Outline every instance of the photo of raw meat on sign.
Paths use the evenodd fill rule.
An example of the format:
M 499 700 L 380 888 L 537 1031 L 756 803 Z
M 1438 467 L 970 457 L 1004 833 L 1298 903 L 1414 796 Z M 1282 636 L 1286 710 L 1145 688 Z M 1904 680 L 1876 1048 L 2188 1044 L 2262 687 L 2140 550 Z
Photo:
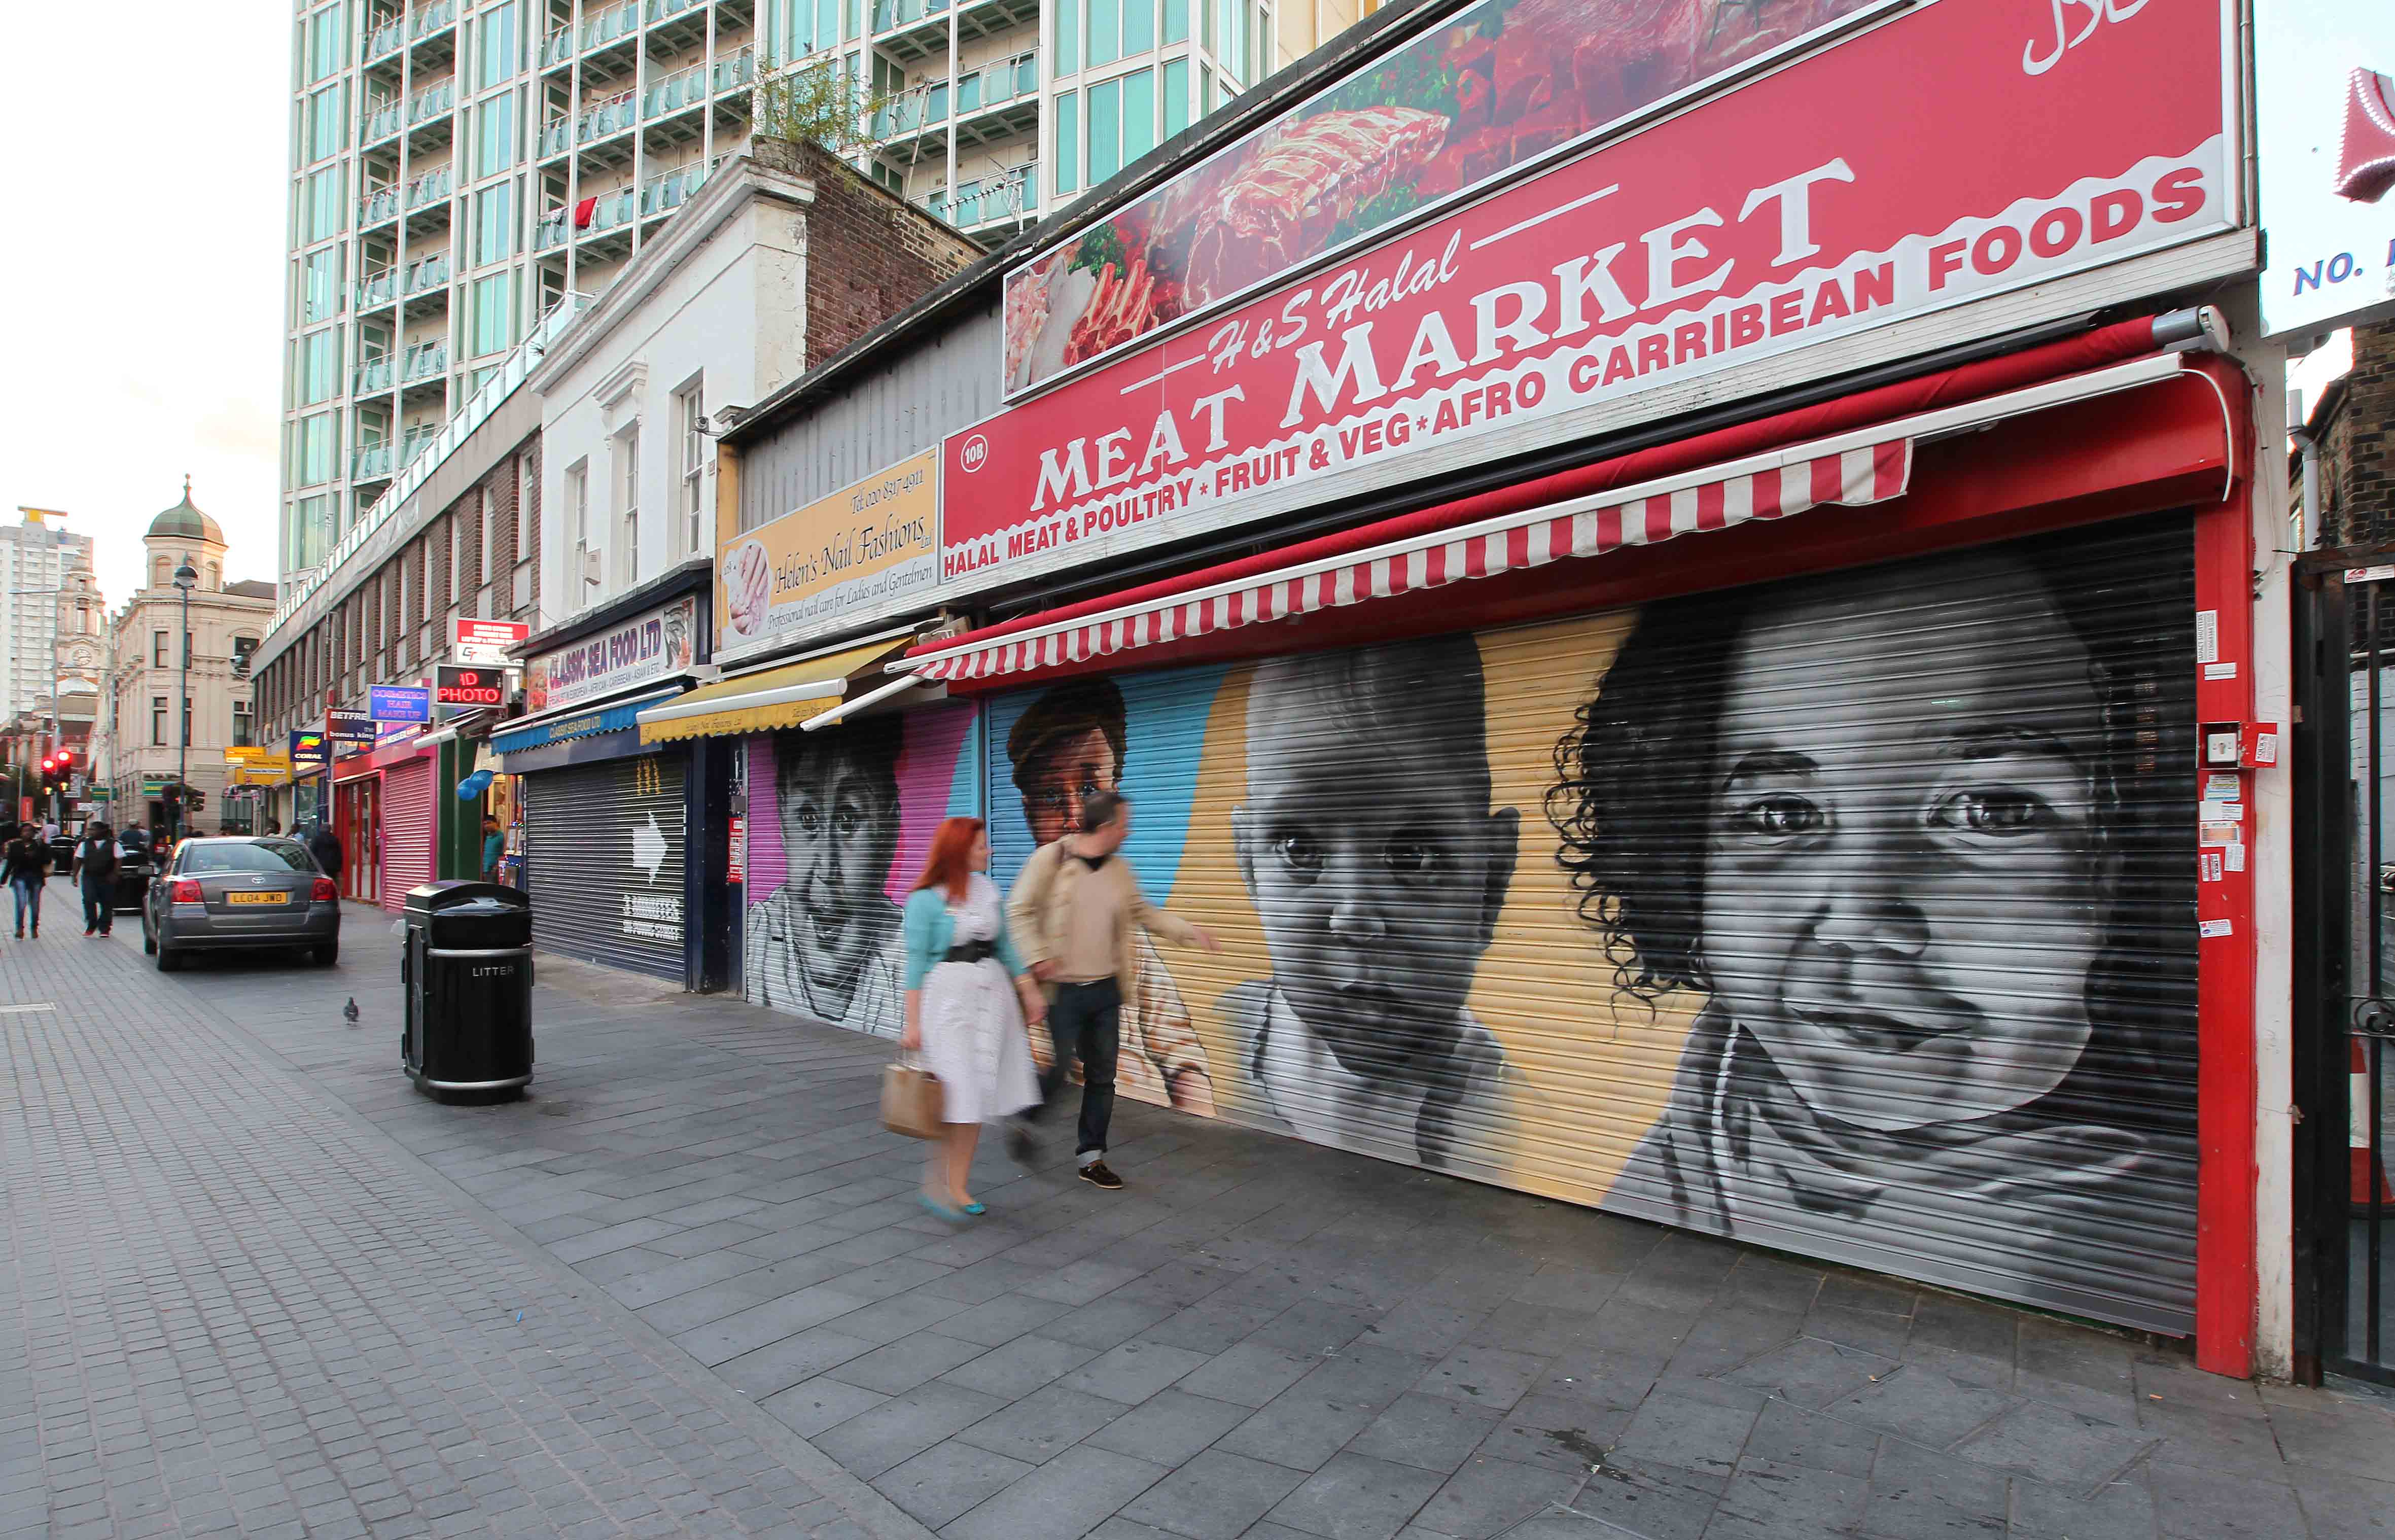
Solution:
M 1499 178 L 1519 165 L 1593 135 L 1631 113 L 1792 42 L 1869 4 L 1869 0 L 1482 0 L 1351 78 L 1009 275 L 1005 309 L 1007 389 L 1023 391 Z

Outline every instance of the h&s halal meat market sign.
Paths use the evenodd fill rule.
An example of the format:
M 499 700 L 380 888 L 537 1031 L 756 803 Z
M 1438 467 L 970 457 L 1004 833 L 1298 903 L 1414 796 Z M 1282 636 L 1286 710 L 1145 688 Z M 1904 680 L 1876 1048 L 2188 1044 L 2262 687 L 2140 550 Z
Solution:
M 2043 0 L 1939 0 L 1902 13 L 1705 103 L 1132 349 L 946 440 L 942 491 L 942 582 L 975 587 L 1386 484 L 1434 456 L 1446 468 L 1636 418 L 1638 398 L 1959 304 L 2147 254 L 2234 227 L 2237 147 L 2225 112 L 2222 0 L 2155 0 L 2086 9 Z M 1518 133 L 1568 143 L 1574 80 L 1601 67 L 1605 40 L 1547 35 L 1584 21 L 1560 0 L 1523 0 L 1505 10 L 1492 54 L 1471 9 L 1417 43 L 1493 91 L 1439 130 L 1412 120 L 1407 167 L 1373 164 L 1370 187 L 1464 179 L 1494 155 L 1505 113 L 1519 110 Z M 1131 212 L 1039 260 L 1071 262 L 1085 240 L 1151 274 L 1208 258 L 1184 229 L 1215 229 L 1231 210 L 1298 235 L 1250 206 L 1269 192 L 1311 206 L 1342 204 L 1330 182 L 1354 157 L 1323 145 L 1268 185 L 1201 166 Z M 1786 11 L 1828 16 L 1851 7 L 1791 0 Z M 1380 77 L 1369 71 L 1328 93 L 1332 100 Z M 1752 11 L 1728 0 L 1703 0 L 1699 10 Z

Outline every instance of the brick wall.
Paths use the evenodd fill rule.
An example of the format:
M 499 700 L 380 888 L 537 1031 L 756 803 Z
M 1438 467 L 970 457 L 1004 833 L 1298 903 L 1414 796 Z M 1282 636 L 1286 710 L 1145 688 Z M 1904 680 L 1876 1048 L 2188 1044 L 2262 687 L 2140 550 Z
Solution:
M 2323 543 L 2331 545 L 2373 545 L 2395 541 L 2395 450 L 2390 450 L 2389 434 L 2395 432 L 2395 322 L 2353 329 L 2354 365 L 2344 383 L 2346 393 L 2342 408 L 2330 426 L 2322 458 L 2323 501 L 2328 516 L 2323 524 Z
M 811 179 L 815 199 L 806 213 L 807 368 L 814 368 L 983 255 L 977 246 L 812 144 L 797 146 L 762 139 L 752 149 L 761 166 Z

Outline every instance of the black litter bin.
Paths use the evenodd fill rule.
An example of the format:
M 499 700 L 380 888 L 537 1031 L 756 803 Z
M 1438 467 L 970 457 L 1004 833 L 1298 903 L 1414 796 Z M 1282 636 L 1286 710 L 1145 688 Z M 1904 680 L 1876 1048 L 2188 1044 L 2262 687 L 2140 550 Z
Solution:
M 522 891 L 499 884 L 445 880 L 413 888 L 404 899 L 403 1062 L 417 1086 L 436 1094 L 518 1095 L 531 1078 L 534 1055 L 531 1018 L 533 971 L 529 900 Z

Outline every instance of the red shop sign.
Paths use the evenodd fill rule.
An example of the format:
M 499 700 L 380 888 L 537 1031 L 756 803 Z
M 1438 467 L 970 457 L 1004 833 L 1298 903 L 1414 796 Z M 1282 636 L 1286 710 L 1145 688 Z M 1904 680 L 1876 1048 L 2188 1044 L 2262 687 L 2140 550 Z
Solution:
M 502 669 L 445 666 L 436 668 L 435 704 L 446 706 L 492 707 L 504 705 L 506 698 L 506 674 Z
M 1250 301 L 1035 397 L 945 442 L 943 579 L 970 585 L 1243 522 L 1408 474 L 1400 462 L 1436 450 L 1448 467 L 1500 452 L 1526 433 L 1568 439 L 1636 397 L 1912 316 L 2122 260 L 2235 226 L 2219 0 L 2153 0 L 2056 37 L 2053 0 L 1941 0 Z

